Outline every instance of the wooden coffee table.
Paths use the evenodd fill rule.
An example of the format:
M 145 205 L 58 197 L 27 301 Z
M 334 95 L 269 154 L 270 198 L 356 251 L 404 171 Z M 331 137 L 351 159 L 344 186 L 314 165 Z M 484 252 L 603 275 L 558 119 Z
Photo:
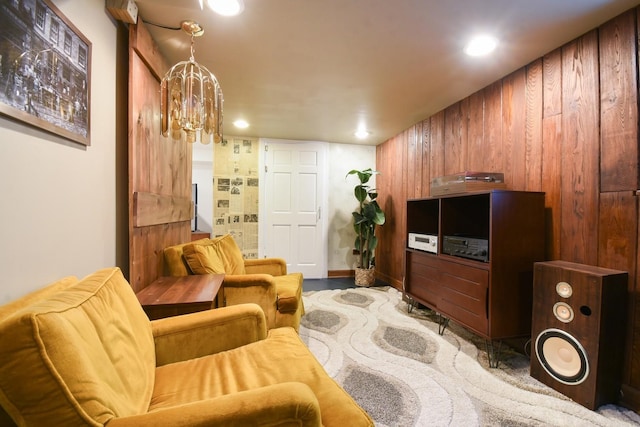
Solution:
M 195 275 L 172 277 L 160 277 L 148 286 L 138 292 L 136 296 L 150 320 L 206 310 L 217 307 L 217 295 L 223 283 L 224 274 L 215 274 L 213 275 Z

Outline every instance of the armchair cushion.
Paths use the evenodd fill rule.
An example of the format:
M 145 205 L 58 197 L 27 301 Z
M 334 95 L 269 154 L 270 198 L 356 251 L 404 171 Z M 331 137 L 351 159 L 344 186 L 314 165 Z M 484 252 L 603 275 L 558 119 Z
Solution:
M 171 246 L 164 249 L 164 274 L 171 276 L 187 276 L 191 273 L 187 264 L 184 259 L 183 248 L 192 243 L 203 243 L 208 241 L 211 239 L 206 238 Z
M 201 243 L 185 245 L 183 249 L 184 258 L 190 270 L 193 274 L 225 274 L 225 267 L 223 259 L 224 255 L 219 252 L 218 246 L 211 241 Z
M 368 416 L 324 370 L 292 328 L 277 328 L 269 331 L 268 338 L 228 351 L 159 367 L 156 374 L 156 386 L 149 410 L 151 412 L 200 400 L 206 400 L 235 393 L 237 399 L 242 398 L 242 393 L 249 390 L 265 390 L 260 400 L 275 392 L 269 386 L 276 383 L 298 382 L 305 384 L 313 391 L 319 403 L 323 425 L 358 425 L 361 421 L 370 422 Z M 257 402 L 245 401 L 243 404 L 228 403 L 243 410 L 255 406 Z M 271 400 L 289 399 L 286 394 L 279 398 L 271 395 Z M 182 372 L 191 372 L 188 376 L 181 375 Z M 304 410 L 312 410 L 308 406 Z M 175 381 L 178 376 L 181 380 Z
M 48 425 L 54 413 L 57 424 L 78 425 L 92 422 L 105 423 L 112 418 L 146 412 L 153 389 L 155 369 L 155 352 L 150 324 L 128 283 L 118 268 L 101 270 L 46 299 L 24 308 L 0 322 L 0 402 L 19 425 Z
M 0 307 L 0 323 L 6 318 L 18 311 L 45 298 L 78 282 L 78 278 L 74 276 L 69 276 L 58 280 L 41 289 L 36 290 L 26 295 L 19 299 Z M 15 426 L 15 424 L 2 405 L 3 399 L 2 393 L 0 390 L 0 426 Z M 4 401 L 8 403 L 5 397 Z
M 242 253 L 231 235 L 228 234 L 221 237 L 202 242 L 193 242 L 184 246 L 183 251 L 186 263 L 193 274 L 217 274 L 222 273 L 230 275 L 242 275 L 246 273 Z

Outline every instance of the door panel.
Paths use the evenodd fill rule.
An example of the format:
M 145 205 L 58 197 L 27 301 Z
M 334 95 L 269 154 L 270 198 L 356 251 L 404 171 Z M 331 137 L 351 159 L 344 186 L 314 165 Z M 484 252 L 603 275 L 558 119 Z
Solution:
M 263 213 L 261 247 L 262 251 L 261 256 L 268 257 L 281 257 L 287 261 L 288 270 L 292 272 L 302 272 L 306 278 L 319 278 L 326 277 L 326 265 L 325 220 L 322 216 L 326 199 L 324 186 L 325 172 L 326 144 L 315 142 L 262 140 L 264 150 L 264 178 L 263 201 L 260 206 Z

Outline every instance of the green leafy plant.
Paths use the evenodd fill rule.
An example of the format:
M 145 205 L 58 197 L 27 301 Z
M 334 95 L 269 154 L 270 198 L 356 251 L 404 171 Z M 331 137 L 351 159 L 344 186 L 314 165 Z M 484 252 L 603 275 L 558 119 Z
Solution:
M 376 189 L 370 188 L 368 184 L 371 177 L 378 172 L 369 168 L 361 171 L 357 170 L 350 170 L 345 177 L 356 174 L 359 179 L 359 184 L 354 187 L 354 194 L 359 204 L 358 208 L 352 212 L 354 229 L 356 233 L 354 248 L 359 253 L 358 258 L 358 268 L 369 269 L 375 265 L 375 249 L 378 243 L 378 240 L 375 234 L 375 228 L 377 225 L 382 226 L 385 222 L 385 214 L 378 204 L 376 200 L 378 196 Z

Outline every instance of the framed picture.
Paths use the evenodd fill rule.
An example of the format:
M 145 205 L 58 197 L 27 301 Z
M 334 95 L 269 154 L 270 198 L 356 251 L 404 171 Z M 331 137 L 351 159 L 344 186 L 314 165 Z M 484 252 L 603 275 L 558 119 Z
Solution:
M 84 145 L 90 145 L 90 120 L 91 44 L 81 32 L 48 0 L 0 0 L 0 113 Z

